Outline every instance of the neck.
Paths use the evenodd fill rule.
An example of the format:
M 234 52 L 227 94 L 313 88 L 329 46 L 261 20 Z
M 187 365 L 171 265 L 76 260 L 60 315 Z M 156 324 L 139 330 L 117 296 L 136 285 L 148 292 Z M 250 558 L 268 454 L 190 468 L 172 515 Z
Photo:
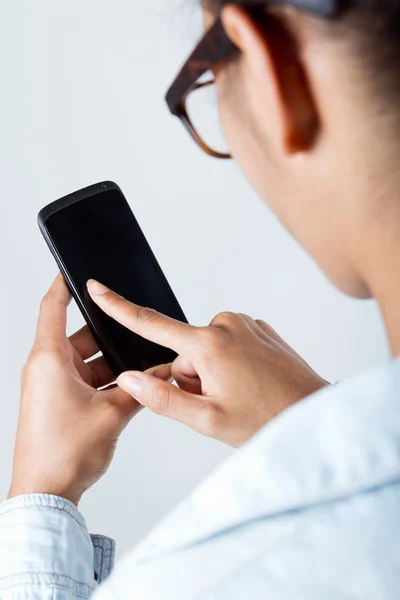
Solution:
M 378 303 L 384 320 L 391 351 L 393 357 L 400 356 L 400 202 L 398 198 L 392 205 L 394 210 L 387 213 L 380 226 L 375 227 L 374 235 L 364 235 L 364 246 L 362 263 L 360 271 L 367 287 Z

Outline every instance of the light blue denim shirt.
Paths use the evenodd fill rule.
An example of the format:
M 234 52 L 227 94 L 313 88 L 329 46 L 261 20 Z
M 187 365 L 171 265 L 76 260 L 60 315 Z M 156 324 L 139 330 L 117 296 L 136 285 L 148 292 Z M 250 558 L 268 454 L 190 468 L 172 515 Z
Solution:
M 398 600 L 400 596 L 400 360 L 389 365 L 320 392 L 286 411 L 225 463 L 136 550 L 125 557 L 111 574 L 114 552 L 114 542 L 100 536 L 90 537 L 83 518 L 75 507 L 63 499 L 42 495 L 23 496 L 4 503 L 0 508 L 0 600 L 68 600 L 91 597 L 95 600 L 240 600 L 268 598 L 275 600 Z M 128 524 L 130 518 L 129 507 L 135 499 L 124 505 Z

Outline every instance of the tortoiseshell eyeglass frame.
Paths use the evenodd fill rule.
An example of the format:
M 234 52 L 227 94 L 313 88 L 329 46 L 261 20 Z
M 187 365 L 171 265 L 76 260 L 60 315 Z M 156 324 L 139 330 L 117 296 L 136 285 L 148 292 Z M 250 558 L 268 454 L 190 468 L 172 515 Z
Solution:
M 218 64 L 232 56 L 237 48 L 225 32 L 221 19 L 217 17 L 216 21 L 205 34 L 185 63 L 166 95 L 166 101 L 171 113 L 179 118 L 186 128 L 191 136 L 204 152 L 213 157 L 223 159 L 229 159 L 232 155 L 217 152 L 204 142 L 191 121 L 186 109 L 186 99 L 191 92 L 205 86 L 214 84 L 213 77 L 204 82 L 198 82 L 199 78 L 209 71 L 213 73 Z M 288 4 L 322 18 L 334 18 L 342 7 L 343 0 L 239 0 L 235 3 L 249 9 L 270 5 Z

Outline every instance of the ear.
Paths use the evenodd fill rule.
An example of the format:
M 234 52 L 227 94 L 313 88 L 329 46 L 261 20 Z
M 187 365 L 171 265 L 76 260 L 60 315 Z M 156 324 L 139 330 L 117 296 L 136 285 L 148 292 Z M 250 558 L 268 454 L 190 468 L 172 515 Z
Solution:
M 305 69 L 301 59 L 295 39 L 283 19 L 276 14 L 266 15 L 263 25 L 258 24 L 245 9 L 237 5 L 229 4 L 224 7 L 221 16 L 226 33 L 238 48 L 246 66 L 246 77 L 250 78 L 251 92 L 260 100 L 254 104 L 262 107 L 262 118 L 271 129 L 270 133 L 278 136 L 276 140 L 284 152 L 290 154 L 307 151 L 312 146 L 319 129 L 319 120 L 316 106 L 308 83 Z

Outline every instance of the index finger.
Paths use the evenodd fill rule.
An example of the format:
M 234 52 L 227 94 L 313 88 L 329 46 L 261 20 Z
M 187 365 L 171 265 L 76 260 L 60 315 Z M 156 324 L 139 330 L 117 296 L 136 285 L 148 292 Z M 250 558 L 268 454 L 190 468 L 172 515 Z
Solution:
M 37 329 L 36 338 L 36 343 L 42 344 L 51 347 L 57 346 L 64 341 L 66 336 L 67 314 L 67 308 L 71 300 L 71 295 L 63 276 L 59 274 L 42 300 Z
M 150 341 L 171 349 L 179 354 L 185 352 L 189 346 L 193 346 L 194 336 L 197 332 L 197 328 L 188 324 L 175 320 L 152 309 L 141 307 L 130 302 L 95 280 L 90 280 L 87 285 L 89 293 L 93 301 L 108 315 L 133 332 Z

